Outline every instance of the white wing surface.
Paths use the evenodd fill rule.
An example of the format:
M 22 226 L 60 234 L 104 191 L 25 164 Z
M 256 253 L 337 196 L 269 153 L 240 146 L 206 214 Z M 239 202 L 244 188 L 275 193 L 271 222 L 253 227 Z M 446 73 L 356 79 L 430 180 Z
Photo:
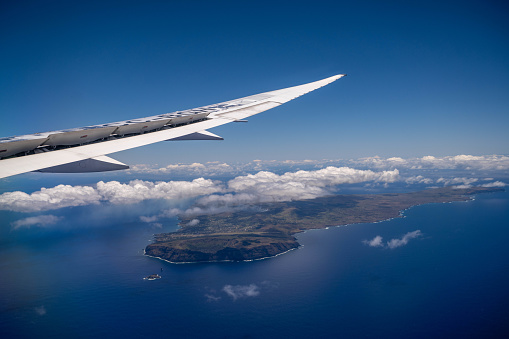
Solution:
M 325 79 L 302 85 L 254 95 L 221 103 L 188 110 L 131 120 L 59 131 L 4 138 L 0 138 L 0 178 L 33 171 L 64 173 L 94 172 L 127 169 L 126 165 L 104 155 L 167 140 L 217 140 L 222 138 L 206 130 L 231 122 L 240 121 L 248 117 L 273 108 L 326 85 L 345 75 L 336 75 Z

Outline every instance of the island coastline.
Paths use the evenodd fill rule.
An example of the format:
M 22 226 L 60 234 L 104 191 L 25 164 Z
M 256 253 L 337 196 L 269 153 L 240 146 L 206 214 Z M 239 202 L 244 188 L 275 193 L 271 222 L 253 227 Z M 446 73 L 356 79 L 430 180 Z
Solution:
M 296 240 L 295 235 L 309 230 L 352 225 L 362 223 L 380 223 L 403 217 L 406 210 L 419 205 L 434 203 L 449 203 L 461 201 L 468 202 L 473 200 L 475 194 L 503 191 L 505 189 L 480 187 L 464 188 L 444 187 L 415 192 L 357 195 L 336 195 L 308 200 L 262 204 L 260 211 L 244 211 L 187 217 L 180 217 L 180 228 L 176 232 L 156 234 L 154 242 L 145 248 L 144 254 L 173 264 L 250 261 L 269 259 L 289 252 L 303 246 Z M 189 226 L 190 220 L 200 220 L 197 225 Z

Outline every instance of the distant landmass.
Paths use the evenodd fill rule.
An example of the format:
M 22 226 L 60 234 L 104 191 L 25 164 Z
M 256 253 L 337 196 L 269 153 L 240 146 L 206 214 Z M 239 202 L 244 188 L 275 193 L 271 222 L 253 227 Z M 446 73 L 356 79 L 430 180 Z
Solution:
M 145 254 L 174 263 L 184 263 L 222 261 L 245 261 L 271 257 L 299 247 L 295 234 L 306 230 L 360 223 L 372 223 L 401 216 L 401 211 L 417 205 L 432 203 L 442 203 L 469 200 L 472 195 L 480 193 L 503 191 L 503 189 L 482 187 L 462 188 L 445 187 L 426 190 L 417 192 L 362 195 L 334 195 L 309 200 L 273 203 L 259 205 L 257 210 L 253 210 L 192 217 L 180 217 L 180 229 L 172 233 L 163 233 L 155 235 L 155 241 L 146 247 Z M 199 222 L 189 222 L 196 218 Z
M 161 276 L 157 274 L 153 274 L 148 276 L 142 279 L 146 280 L 152 280 L 161 279 Z

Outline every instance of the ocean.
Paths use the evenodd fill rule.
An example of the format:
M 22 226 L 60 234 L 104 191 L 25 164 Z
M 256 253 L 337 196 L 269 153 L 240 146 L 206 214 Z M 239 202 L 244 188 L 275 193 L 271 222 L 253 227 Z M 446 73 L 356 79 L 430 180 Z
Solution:
M 479 194 L 473 201 L 417 206 L 404 212 L 404 217 L 373 224 L 360 224 L 310 231 L 297 235 L 302 247 L 271 259 L 236 263 L 172 264 L 146 256 L 142 253 L 154 233 L 175 230 L 177 221 L 171 220 L 158 230 L 141 223 L 123 221 L 107 226 L 15 231 L 11 229 L 12 213 L 2 212 L 0 248 L 0 334 L 2 338 L 68 337 L 81 338 L 101 337 L 154 338 L 324 338 L 357 337 L 427 338 L 431 337 L 496 338 L 509 336 L 509 221 L 509 192 Z M 402 242 L 398 248 L 368 246 L 367 241 L 381 235 L 384 244 L 391 239 L 403 239 L 404 235 L 418 230 L 421 235 Z M 150 282 L 142 278 L 156 272 L 161 278 Z M 78 213 L 72 208 L 65 213 Z

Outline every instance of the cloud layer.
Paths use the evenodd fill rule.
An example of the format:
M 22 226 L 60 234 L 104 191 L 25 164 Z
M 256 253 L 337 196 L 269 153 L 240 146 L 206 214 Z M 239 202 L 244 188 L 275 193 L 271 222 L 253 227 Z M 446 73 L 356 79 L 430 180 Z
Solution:
M 257 171 L 271 169 L 275 169 L 279 167 L 296 168 L 304 168 L 333 166 L 338 167 L 346 166 L 348 167 L 353 166 L 379 170 L 384 169 L 410 169 L 414 170 L 423 169 L 476 170 L 499 171 L 505 171 L 509 170 L 509 156 L 503 155 L 483 155 L 479 156 L 469 155 L 459 155 L 439 157 L 429 155 L 417 158 L 383 157 L 378 156 L 355 159 L 340 159 L 302 160 L 256 160 L 246 163 L 230 164 L 215 162 L 184 164 L 173 164 L 162 167 L 155 165 L 135 165 L 128 171 L 133 174 L 140 173 L 154 174 L 189 175 L 217 176 L 228 174 L 239 174 L 251 171 Z
M 199 198 L 193 206 L 184 210 L 173 208 L 160 214 L 157 218 L 172 217 L 179 215 L 192 216 L 208 214 L 214 214 L 256 208 L 252 206 L 261 203 L 311 199 L 335 193 L 338 185 L 368 182 L 385 183 L 395 182 L 399 177 L 399 170 L 376 172 L 368 170 L 360 170 L 344 167 L 339 168 L 330 166 L 324 169 L 313 171 L 306 171 L 288 172 L 281 175 L 266 171 L 240 176 L 228 181 L 225 191 L 231 193 L 221 194 L 212 194 Z
M 225 163 L 215 162 L 206 162 L 208 163 L 176 164 L 171 164 L 163 167 L 146 165 L 133 165 L 128 171 L 132 173 L 162 174 L 183 175 L 187 176 L 192 175 L 210 175 L 214 176 L 229 173 L 236 172 L 238 168 Z
M 433 156 L 426 156 L 419 158 L 413 158 L 405 159 L 398 157 L 382 158 L 377 156 L 358 159 L 348 161 L 350 164 L 363 165 L 373 168 L 386 169 L 395 168 L 426 169 L 469 169 L 484 170 L 503 171 L 509 169 L 509 156 L 501 155 L 485 155 L 481 156 L 465 155 L 458 155 L 454 156 L 437 157 Z
M 129 205 L 152 199 L 171 200 L 175 207 L 165 210 L 161 209 L 141 212 L 150 215 L 135 216 L 141 221 L 161 228 L 160 219 L 171 218 L 180 215 L 191 217 L 206 214 L 212 214 L 259 208 L 257 204 L 263 203 L 310 199 L 337 193 L 342 184 L 361 184 L 371 187 L 399 182 L 408 185 L 419 185 L 428 187 L 443 186 L 469 187 L 473 185 L 488 187 L 505 187 L 505 183 L 494 178 L 506 178 L 509 167 L 509 157 L 497 155 L 483 156 L 458 155 L 447 157 L 426 156 L 421 158 L 404 159 L 397 157 L 384 158 L 374 157 L 352 160 L 254 161 L 250 163 L 232 165 L 216 162 L 171 165 L 155 169 L 142 165 L 135 166 L 130 173 L 169 174 L 181 173 L 191 177 L 206 174 L 219 176 L 238 172 L 236 177 L 226 182 L 216 180 L 200 178 L 189 181 L 156 181 L 132 180 L 126 183 L 115 181 L 100 181 L 92 186 L 82 186 L 60 185 L 50 188 L 43 188 L 30 194 L 18 191 L 0 194 L 0 210 L 29 213 L 46 211 L 72 207 L 100 205 Z M 19 220 L 11 224 L 15 229 L 34 226 L 43 227 L 57 223 L 55 216 L 38 216 Z M 373 245 L 388 247 L 400 244 L 396 241 L 390 244 L 383 244 L 381 238 L 371 240 Z M 334 164 L 353 164 L 364 169 L 356 169 L 345 166 L 330 166 Z M 262 170 L 252 174 L 245 174 L 251 170 L 273 168 L 273 171 Z M 193 205 L 189 206 L 191 202 L 184 202 L 185 199 L 195 199 Z M 282 169 L 296 168 L 283 174 Z M 297 170 L 303 167 L 309 170 Z M 191 223 L 198 223 L 198 218 Z
M 19 191 L 0 194 L 0 210 L 7 210 L 19 212 L 32 212 L 52 210 L 63 208 L 99 204 L 104 201 L 114 204 L 133 204 L 149 199 L 182 199 L 220 192 L 224 189 L 222 183 L 208 179 L 199 178 L 192 181 L 153 182 L 137 180 L 133 180 L 126 184 L 115 181 L 105 182 L 101 181 L 97 183 L 96 187 L 84 186 L 59 185 L 52 188 L 43 188 L 39 191 L 29 194 Z
M 204 211 L 208 209 L 218 210 L 222 208 L 269 202 L 275 202 L 310 199 L 332 194 L 336 191 L 338 185 L 368 182 L 392 183 L 400 179 L 398 170 L 375 172 L 368 170 L 359 170 L 346 167 L 329 167 L 314 171 L 306 171 L 288 172 L 281 175 L 265 171 L 238 177 L 228 182 L 228 191 L 236 192 L 234 194 L 212 195 L 198 199 L 197 206 Z
M 296 172 L 300 170 L 312 171 L 318 168 L 324 168 L 330 166 L 337 168 L 346 167 L 353 167 L 366 170 L 383 171 L 399 170 L 400 179 L 410 186 L 415 184 L 430 186 L 460 185 L 462 187 L 468 187 L 491 172 L 488 176 L 501 176 L 506 179 L 509 168 L 509 156 L 503 155 L 485 155 L 477 156 L 464 154 L 451 156 L 437 157 L 429 155 L 418 158 L 384 157 L 375 156 L 356 159 L 339 159 L 333 160 L 329 159 L 313 160 L 256 160 L 246 163 L 229 164 L 214 162 L 170 165 L 163 167 L 144 165 L 137 165 L 131 170 L 131 174 L 146 173 L 157 175 L 200 175 L 208 177 L 231 175 L 243 175 L 255 171 L 267 171 L 279 174 L 282 170 Z M 479 177 L 471 177 L 476 171 Z M 497 187 L 503 187 L 504 183 L 500 182 Z
M 335 190 L 335 186 L 346 183 L 373 182 L 391 183 L 397 180 L 399 175 L 397 170 L 377 172 L 369 170 L 360 170 L 344 167 L 328 167 L 322 170 L 290 172 L 280 175 L 265 171 L 237 177 L 229 181 L 226 186 L 222 182 L 201 178 L 190 181 L 153 182 L 138 180 L 133 180 L 126 184 L 115 181 L 106 182 L 100 181 L 94 187 L 88 186 L 79 186 L 61 185 L 51 188 L 43 188 L 39 191 L 29 194 L 22 192 L 8 192 L 0 195 L 0 209 L 21 212 L 32 212 L 52 210 L 67 207 L 94 205 L 105 202 L 118 205 L 132 204 L 151 199 L 158 199 L 175 200 L 206 196 L 198 201 L 198 205 L 195 209 L 195 214 L 202 209 L 220 209 L 226 207 L 273 201 L 286 201 L 302 199 L 310 199 L 329 194 Z M 149 222 L 150 217 L 145 217 L 142 221 Z M 230 192 L 222 195 L 213 194 Z

